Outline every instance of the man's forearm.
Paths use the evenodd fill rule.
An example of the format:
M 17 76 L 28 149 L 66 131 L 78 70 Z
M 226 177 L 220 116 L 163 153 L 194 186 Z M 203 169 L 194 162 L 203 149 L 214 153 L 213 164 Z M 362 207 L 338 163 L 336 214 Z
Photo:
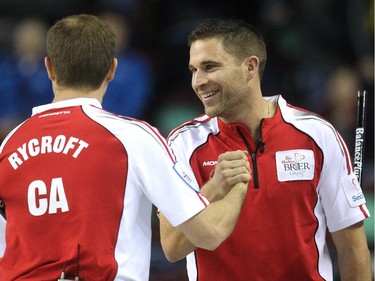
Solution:
M 164 252 L 168 261 L 173 262 L 179 261 L 196 249 L 193 243 L 178 229 L 172 226 L 166 218 L 160 213 L 159 215 L 160 223 L 161 244 Z M 217 187 L 212 182 L 208 182 L 202 187 L 201 192 L 211 203 L 223 198 L 222 197 L 226 194 L 217 194 Z
M 371 281 L 372 280 L 371 260 L 369 251 L 367 247 L 357 248 L 351 251 L 347 251 L 344 253 L 339 254 L 338 259 L 341 281 Z
M 336 232 L 331 233 L 335 245 L 337 250 L 341 281 L 372 281 L 372 273 L 371 260 L 366 237 L 366 234 L 363 221 Z
M 170 262 L 175 262 L 180 260 L 187 256 L 190 253 L 195 250 L 195 247 L 191 241 L 187 239 L 185 235 L 178 229 L 172 226 L 166 218 L 161 213 L 159 214 L 160 224 L 161 244 L 166 257 Z
M 247 184 L 243 183 L 238 183 L 230 191 L 226 197 L 209 205 L 205 210 L 181 225 L 181 230 L 172 226 L 162 214 L 159 215 L 160 221 L 160 225 L 161 243 L 165 254 L 168 260 L 172 262 L 178 261 L 196 249 L 195 243 L 206 249 L 211 248 L 215 248 L 230 235 L 234 228 L 247 192 Z M 221 241 L 216 243 L 211 237 L 215 237 L 214 233 L 218 233 L 216 241 Z M 189 236 L 193 239 L 194 243 L 188 239 L 186 235 L 191 235 Z M 188 232 L 185 235 L 182 231 Z
M 231 234 L 235 226 L 247 193 L 247 183 L 240 182 L 235 185 L 224 198 L 210 204 L 209 206 L 192 218 L 178 226 L 178 227 L 195 246 L 209 250 L 214 250 Z

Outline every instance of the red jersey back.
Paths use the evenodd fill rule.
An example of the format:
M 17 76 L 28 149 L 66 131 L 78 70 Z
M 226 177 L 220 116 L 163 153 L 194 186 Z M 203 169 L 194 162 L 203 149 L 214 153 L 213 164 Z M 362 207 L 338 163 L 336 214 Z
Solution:
M 87 280 L 112 280 L 116 274 L 117 266 L 113 253 L 123 207 L 123 201 L 127 171 L 127 160 L 125 148 L 110 132 L 87 116 L 79 105 L 74 107 L 56 108 L 34 115 L 16 129 L 4 144 L 0 160 L 0 195 L 6 205 L 8 217 L 6 242 L 7 248 L 1 261 L 0 274 L 2 280 L 11 280 L 19 278 L 12 273 L 16 269 L 22 280 L 37 280 L 41 273 L 51 280 L 56 280 L 56 268 L 65 268 L 66 272 L 76 273 L 78 260 L 82 261 L 79 265 L 80 275 Z M 41 260 L 46 264 L 40 266 Z

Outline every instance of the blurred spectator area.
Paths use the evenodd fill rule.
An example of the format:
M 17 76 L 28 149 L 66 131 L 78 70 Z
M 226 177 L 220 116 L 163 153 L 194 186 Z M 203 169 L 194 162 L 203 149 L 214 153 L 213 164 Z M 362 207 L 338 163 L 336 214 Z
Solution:
M 0 15 L 7 15 L 17 17 L 21 17 L 33 15 L 40 15 L 46 17 L 58 17 L 84 10 L 86 7 L 90 7 L 94 1 L 82 0 L 66 0 L 62 1 L 56 0 L 35 0 L 31 1 L 27 0 L 19 0 L 15 1 L 11 0 L 0 0 Z
M 118 64 L 116 71 L 115 78 L 109 85 L 103 100 L 103 108 L 109 111 L 122 115 L 129 116 L 140 119 L 145 119 L 150 102 L 150 99 L 154 93 L 154 76 L 153 65 L 148 53 L 138 48 L 134 44 L 134 34 L 137 30 L 133 22 L 133 18 L 127 14 L 112 10 L 106 10 L 97 15 L 106 21 L 112 28 L 116 35 L 117 56 Z
M 2 74 L 0 81 L 0 97 L 1 101 L 0 114 L 0 136 L 2 139 L 8 131 L 17 124 L 30 116 L 32 107 L 50 102 L 53 96 L 52 92 L 51 83 L 48 78 L 44 65 L 45 49 L 45 39 L 48 25 L 43 18 L 37 17 L 21 18 L 13 24 L 7 41 L 9 44 L 9 50 L 1 52 L 0 57 L 0 70 Z

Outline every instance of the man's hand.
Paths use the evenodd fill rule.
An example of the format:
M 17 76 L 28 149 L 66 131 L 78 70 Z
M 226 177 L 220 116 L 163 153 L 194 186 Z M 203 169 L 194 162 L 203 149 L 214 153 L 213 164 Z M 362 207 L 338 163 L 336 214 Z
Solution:
M 250 165 L 247 157 L 248 153 L 245 151 L 238 150 L 236 151 L 230 151 L 219 155 L 217 164 L 210 180 L 203 186 L 201 191 L 211 203 L 224 197 L 236 183 L 242 182 L 247 183 L 252 179 L 251 174 Z
M 236 191 L 243 190 L 244 185 L 237 185 L 242 182 L 247 186 L 248 181 L 251 180 L 250 165 L 247 156 L 247 152 L 238 150 L 224 153 L 220 155 L 212 177 L 201 189 L 202 192 L 210 202 L 218 201 L 226 196 L 231 190 Z M 180 229 L 174 228 L 162 214 L 160 214 L 160 227 L 161 245 L 168 260 L 174 262 L 183 258 L 188 254 L 195 250 L 195 245 L 184 235 Z M 224 223 L 224 228 L 229 229 L 225 232 L 229 234 L 233 229 L 240 210 L 246 194 L 244 192 L 244 196 L 233 196 L 238 198 L 243 197 L 240 203 L 234 203 L 230 199 L 226 204 L 222 204 L 218 211 L 212 212 L 217 215 L 223 223 L 223 216 L 230 215 L 236 219 L 231 218 L 227 219 L 230 223 Z M 214 216 L 208 220 L 211 224 L 215 219 Z M 225 215 L 219 213 L 221 212 L 225 213 Z

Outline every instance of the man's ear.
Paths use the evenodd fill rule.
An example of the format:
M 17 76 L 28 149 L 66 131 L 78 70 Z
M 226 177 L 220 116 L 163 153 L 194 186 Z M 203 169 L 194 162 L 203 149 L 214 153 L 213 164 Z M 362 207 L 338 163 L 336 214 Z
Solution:
M 53 68 L 51 59 L 47 56 L 48 57 L 45 57 L 44 61 L 48 76 L 51 81 L 55 81 L 56 80 L 55 73 Z
M 256 56 L 251 56 L 247 58 L 246 58 L 244 62 L 245 64 L 247 76 L 248 79 L 250 80 L 256 75 L 259 73 L 259 68 L 260 62 L 258 57 Z
M 106 77 L 106 81 L 109 82 L 113 80 L 115 75 L 116 70 L 118 63 L 117 58 L 114 58 L 112 61 L 110 68 Z

